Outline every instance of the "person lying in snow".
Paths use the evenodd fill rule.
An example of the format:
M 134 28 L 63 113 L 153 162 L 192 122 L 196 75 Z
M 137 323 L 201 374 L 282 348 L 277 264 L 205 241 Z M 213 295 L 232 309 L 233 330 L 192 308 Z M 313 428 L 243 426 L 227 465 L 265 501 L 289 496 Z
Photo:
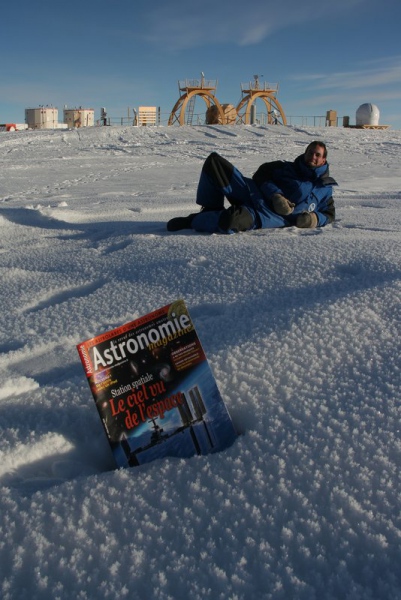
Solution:
M 263 228 L 278 228 L 292 226 L 303 228 L 322 227 L 335 220 L 335 209 L 331 186 L 338 184 L 329 174 L 326 145 L 320 141 L 312 141 L 303 153 L 292 162 L 279 160 L 262 164 L 251 178 L 244 177 L 239 170 L 226 159 L 215 152 L 209 155 L 203 166 L 197 190 L 196 203 L 202 207 L 200 212 L 191 214 L 186 217 L 176 217 L 167 222 L 167 230 L 172 232 L 184 229 L 192 229 L 200 232 L 219 233 L 232 233 Z M 224 198 L 230 203 L 230 207 L 224 208 Z

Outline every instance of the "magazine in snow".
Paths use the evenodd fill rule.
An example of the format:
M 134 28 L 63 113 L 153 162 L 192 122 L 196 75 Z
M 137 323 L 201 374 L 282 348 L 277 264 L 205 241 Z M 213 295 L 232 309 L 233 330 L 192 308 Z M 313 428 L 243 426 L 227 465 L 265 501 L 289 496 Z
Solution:
M 118 467 L 137 466 L 162 457 L 187 457 L 217 452 L 229 447 L 238 436 L 222 397 L 184 301 L 180 299 L 133 321 L 76 345 L 79 355 L 102 422 Z

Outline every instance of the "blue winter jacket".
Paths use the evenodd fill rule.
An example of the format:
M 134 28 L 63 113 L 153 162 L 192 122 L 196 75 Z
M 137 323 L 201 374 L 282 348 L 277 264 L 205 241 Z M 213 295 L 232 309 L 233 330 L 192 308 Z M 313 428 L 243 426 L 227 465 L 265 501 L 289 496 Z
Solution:
M 304 153 L 296 158 L 294 162 L 282 161 L 262 164 L 252 178 L 264 196 L 262 200 L 256 200 L 257 205 L 255 207 L 263 222 L 263 212 L 272 213 L 271 197 L 277 192 L 295 204 L 294 212 L 288 217 L 283 217 L 285 226 L 295 224 L 296 216 L 303 212 L 314 212 L 318 219 L 318 226 L 323 226 L 335 220 L 335 209 L 332 194 L 332 186 L 338 184 L 329 174 L 329 167 L 328 163 L 314 169 L 306 165 L 304 161 Z

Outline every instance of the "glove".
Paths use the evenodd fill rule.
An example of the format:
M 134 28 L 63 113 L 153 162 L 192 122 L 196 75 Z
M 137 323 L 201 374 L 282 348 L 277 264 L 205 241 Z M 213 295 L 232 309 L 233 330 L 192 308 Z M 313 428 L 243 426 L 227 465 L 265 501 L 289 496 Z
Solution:
M 297 216 L 296 221 L 296 226 L 299 228 L 316 228 L 318 224 L 318 221 L 316 213 L 312 212 L 302 212 L 301 214 Z
M 284 216 L 290 215 L 293 212 L 295 205 L 282 195 L 276 192 L 271 198 L 273 209 L 277 214 Z

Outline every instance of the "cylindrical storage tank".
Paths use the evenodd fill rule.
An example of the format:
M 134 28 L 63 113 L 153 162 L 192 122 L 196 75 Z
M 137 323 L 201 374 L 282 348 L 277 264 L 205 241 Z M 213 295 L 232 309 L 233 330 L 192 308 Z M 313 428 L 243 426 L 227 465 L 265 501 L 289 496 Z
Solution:
M 27 109 L 25 111 L 25 121 L 29 129 L 53 129 L 58 127 L 58 109 L 53 107 L 39 107 L 41 108 Z
M 235 107 L 231 104 L 224 104 L 221 105 L 223 112 L 223 121 L 216 105 L 212 105 L 207 109 L 206 114 L 206 124 L 233 124 L 236 122 L 237 114 Z
M 210 125 L 213 124 L 217 124 L 221 123 L 221 119 L 219 113 L 218 107 L 216 105 L 212 105 L 207 108 L 206 113 L 206 124 Z
M 356 112 L 356 125 L 359 126 L 368 125 L 375 126 L 379 125 L 380 112 L 377 106 L 373 104 L 369 103 L 365 103 L 360 105 Z
M 64 109 L 64 122 L 71 128 L 83 127 L 90 126 L 94 126 L 94 109 L 75 108 L 73 109 Z
M 232 104 L 223 104 L 222 106 L 224 114 L 225 120 L 225 124 L 235 124 L 237 118 L 237 114 L 236 109 Z

